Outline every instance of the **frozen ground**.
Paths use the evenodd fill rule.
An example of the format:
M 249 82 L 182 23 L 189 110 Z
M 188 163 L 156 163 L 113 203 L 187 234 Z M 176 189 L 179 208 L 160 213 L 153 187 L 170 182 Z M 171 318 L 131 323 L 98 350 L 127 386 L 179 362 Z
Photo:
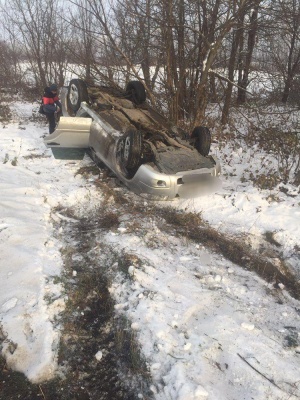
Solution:
M 300 302 L 290 297 L 284 289 L 275 289 L 252 273 L 246 271 L 199 245 L 166 234 L 155 221 L 139 220 L 143 234 L 136 235 L 129 227 L 130 217 L 124 213 L 119 229 L 108 231 L 101 240 L 121 254 L 125 251 L 137 255 L 143 263 L 129 269 L 132 278 L 126 280 L 120 272 L 116 272 L 110 290 L 115 302 L 116 313 L 124 315 L 130 320 L 140 342 L 151 372 L 153 383 L 151 388 L 155 399 L 186 400 L 295 399 L 300 397 Z M 57 315 L 64 310 L 64 299 L 55 276 L 60 274 L 63 265 L 59 249 L 63 245 L 55 239 L 52 218 L 64 218 L 54 211 L 58 205 L 81 208 L 82 214 L 94 211 L 102 201 L 102 196 L 92 179 L 88 182 L 76 173 L 81 166 L 89 164 L 90 160 L 76 161 L 55 160 L 43 144 L 42 136 L 48 130 L 30 119 L 34 105 L 15 102 L 13 106 L 13 121 L 0 128 L 0 317 L 2 344 L 2 354 L 6 357 L 8 366 L 24 373 L 35 383 L 55 376 L 59 338 L 59 325 L 54 323 Z M 217 193 L 196 199 L 172 202 L 172 207 L 201 213 L 207 221 L 221 232 L 234 234 L 258 248 L 268 231 L 278 243 L 282 256 L 288 261 L 295 272 L 299 273 L 300 205 L 299 188 L 286 184 L 287 193 L 282 192 L 278 187 L 273 190 L 258 190 L 248 181 L 240 182 L 246 170 L 255 170 L 257 160 L 264 155 L 257 149 L 231 148 L 229 143 L 224 146 L 214 145 L 214 152 L 222 159 L 223 173 L 223 186 Z

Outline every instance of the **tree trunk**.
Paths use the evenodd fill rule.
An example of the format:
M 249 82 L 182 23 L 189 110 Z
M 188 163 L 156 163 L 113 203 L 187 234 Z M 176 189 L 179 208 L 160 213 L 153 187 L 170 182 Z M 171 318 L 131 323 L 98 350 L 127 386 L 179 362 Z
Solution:
M 178 81 L 176 65 L 176 59 L 175 55 L 174 42 L 172 29 L 174 24 L 173 21 L 173 5 L 172 0 L 167 0 L 165 11 L 166 15 L 165 21 L 166 27 L 165 32 L 166 40 L 165 38 L 166 48 L 166 86 L 169 106 L 170 118 L 171 121 L 176 124 L 178 120 L 178 97 L 176 91 Z
M 210 92 L 210 101 L 215 103 L 216 101 L 217 103 L 218 99 L 216 88 L 215 77 L 212 73 L 209 78 Z
M 186 72 L 185 53 L 184 49 L 185 39 L 185 34 L 184 30 L 185 22 L 185 11 L 184 0 L 179 0 L 179 14 L 178 18 L 179 18 L 177 29 L 178 51 L 178 66 L 179 74 L 177 92 L 178 115 L 178 119 L 182 120 L 185 116 L 186 102 Z
M 241 28 L 236 30 L 233 34 L 232 44 L 230 58 L 229 57 L 228 74 L 228 78 L 229 80 L 225 94 L 224 107 L 223 105 L 221 121 L 222 125 L 224 125 L 228 123 L 229 110 L 230 109 L 232 94 L 233 85 L 235 68 L 238 45 L 239 41 L 240 43 L 242 33 L 243 33 L 242 29 Z
M 237 99 L 237 104 L 244 104 L 246 101 L 246 92 L 249 82 L 249 78 L 250 68 L 252 60 L 253 50 L 255 46 L 258 25 L 257 21 L 258 13 L 259 1 L 255 4 L 255 8 L 252 12 L 250 23 L 250 28 L 248 34 L 247 52 L 244 66 L 242 78 L 239 84 Z
M 293 73 L 292 62 L 294 53 L 296 37 L 296 32 L 294 31 L 292 36 L 291 43 L 289 48 L 289 52 L 287 70 L 287 76 L 285 80 L 285 84 L 283 93 L 282 97 L 282 101 L 285 105 L 286 104 L 288 99 L 293 79 Z
M 146 85 L 147 87 L 152 88 L 151 81 L 151 75 L 150 73 L 151 63 L 149 51 L 150 45 L 150 38 L 151 32 L 150 34 L 151 15 L 150 0 L 147 0 L 146 3 L 145 17 L 140 17 L 141 30 L 143 33 L 143 40 L 142 57 L 141 66 Z
M 291 87 L 292 85 L 292 81 L 293 79 L 291 75 L 289 75 L 285 81 L 284 90 L 283 89 L 282 99 L 282 103 L 286 104 L 287 103 L 290 92 Z

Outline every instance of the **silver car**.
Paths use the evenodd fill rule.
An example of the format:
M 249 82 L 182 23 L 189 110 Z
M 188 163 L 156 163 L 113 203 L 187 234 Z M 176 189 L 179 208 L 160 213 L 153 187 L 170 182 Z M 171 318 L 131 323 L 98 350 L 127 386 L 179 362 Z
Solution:
M 219 162 L 214 155 L 209 155 L 211 140 L 210 131 L 205 127 L 196 127 L 190 135 L 177 127 L 172 126 L 169 121 L 156 111 L 147 103 L 145 89 L 142 83 L 138 81 L 130 81 L 124 91 L 118 88 L 99 86 L 88 86 L 83 80 L 73 79 L 68 86 L 61 91 L 61 99 L 63 106 L 63 113 L 69 117 L 61 117 L 55 132 L 44 139 L 45 144 L 54 151 L 60 149 L 80 149 L 87 150 L 95 162 L 103 163 L 130 189 L 139 194 L 147 194 L 170 199 L 177 197 L 182 197 L 186 198 L 199 196 L 208 188 L 212 187 L 219 181 L 218 177 L 221 170 Z

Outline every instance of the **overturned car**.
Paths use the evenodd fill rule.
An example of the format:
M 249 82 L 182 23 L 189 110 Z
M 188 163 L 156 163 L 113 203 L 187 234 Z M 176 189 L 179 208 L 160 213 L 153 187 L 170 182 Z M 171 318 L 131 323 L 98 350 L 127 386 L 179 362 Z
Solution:
M 156 111 L 147 103 L 145 89 L 142 83 L 138 81 L 130 81 L 124 91 L 117 88 L 98 86 L 89 86 L 81 79 L 72 79 L 68 87 L 63 88 L 61 95 L 64 115 L 70 116 L 61 118 L 55 132 L 44 139 L 45 144 L 52 149 L 86 149 L 96 163 L 103 163 L 130 189 L 139 194 L 143 193 L 171 199 L 177 197 L 189 198 L 199 196 L 205 189 L 213 186 L 218 180 L 220 173 L 220 164 L 216 157 L 209 154 L 211 142 L 211 137 L 208 127 L 196 127 L 190 135 L 179 128 L 171 125 L 168 120 Z

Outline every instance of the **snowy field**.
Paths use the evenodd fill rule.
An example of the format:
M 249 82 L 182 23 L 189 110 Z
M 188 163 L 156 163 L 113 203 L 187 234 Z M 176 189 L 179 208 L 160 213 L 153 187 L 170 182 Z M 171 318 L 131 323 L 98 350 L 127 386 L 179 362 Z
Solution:
M 153 397 L 158 400 L 237 400 L 244 399 L 267 400 L 286 400 L 300 398 L 300 302 L 290 297 L 283 287 L 276 290 L 254 274 L 246 271 L 201 246 L 191 243 L 182 243 L 179 238 L 167 235 L 154 223 L 144 227 L 146 234 L 141 237 L 129 232 L 127 226 L 130 216 L 124 215 L 119 229 L 107 232 L 103 240 L 120 252 L 127 248 L 144 262 L 141 268 L 131 267 L 131 280 L 125 280 L 121 273 L 116 273 L 110 291 L 116 303 L 115 312 L 125 316 L 132 322 L 132 329 L 136 331 L 151 372 Z M 9 367 L 22 372 L 34 383 L 54 377 L 57 370 L 57 353 L 60 334 L 55 319 L 64 309 L 65 300 L 61 294 L 62 288 L 55 278 L 61 271 L 63 266 L 60 251 L 62 244 L 55 239 L 51 218 L 57 205 L 82 207 L 82 213 L 95 208 L 102 200 L 101 192 L 93 185 L 93 180 L 87 181 L 75 174 L 81 166 L 92 163 L 86 158 L 82 161 L 55 160 L 50 150 L 45 149 L 42 137 L 47 131 L 47 127 L 29 120 L 36 105 L 17 102 L 12 104 L 13 121 L 0 127 L 0 335 L 3 353 Z M 280 247 L 283 256 L 299 276 L 300 210 L 299 188 L 285 184 L 286 194 L 277 188 L 270 190 L 258 190 L 249 181 L 241 182 L 246 169 L 256 169 L 255 160 L 265 156 L 256 149 L 232 148 L 229 143 L 221 147 L 216 142 L 212 151 L 222 160 L 223 186 L 217 193 L 196 199 L 171 202 L 173 207 L 203 214 L 203 218 L 220 231 L 241 237 L 258 249 L 266 232 L 272 232 Z

